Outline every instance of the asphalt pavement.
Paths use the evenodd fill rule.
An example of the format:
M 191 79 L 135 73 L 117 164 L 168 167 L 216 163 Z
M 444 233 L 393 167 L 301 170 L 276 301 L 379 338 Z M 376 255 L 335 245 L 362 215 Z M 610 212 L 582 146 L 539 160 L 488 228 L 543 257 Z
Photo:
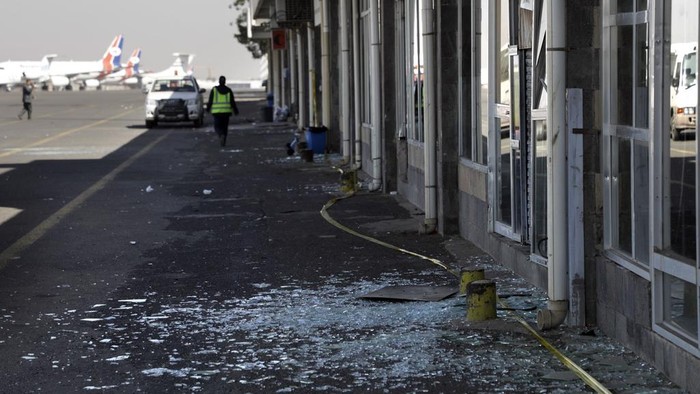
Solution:
M 515 313 L 535 327 L 535 308 L 544 305 L 544 294 L 493 262 L 489 256 L 457 236 L 418 233 L 422 212 L 392 193 L 369 193 L 360 185 L 355 196 L 341 200 L 327 210 L 331 217 L 356 232 L 437 260 L 454 269 L 465 265 L 482 266 L 515 311 L 499 310 L 497 321 L 484 325 L 466 323 L 465 297 L 454 296 L 436 302 L 392 302 L 367 300 L 359 297 L 390 285 L 458 286 L 456 278 L 440 265 L 363 239 L 327 222 L 319 213 L 324 205 L 341 193 L 338 154 L 315 155 L 311 163 L 285 151 L 296 130 L 292 122 L 261 122 L 261 101 L 240 102 L 241 115 L 232 120 L 227 147 L 220 147 L 209 118 L 201 129 L 184 123 L 147 130 L 140 118 L 143 95 L 131 92 L 73 92 L 40 96 L 33 122 L 12 120 L 19 105 L 13 94 L 0 94 L 0 208 L 0 343 L 3 392 L 281 392 L 420 392 L 443 393 L 484 392 L 588 392 L 592 390 L 512 318 Z M 541 335 L 613 392 L 681 392 L 640 358 L 592 329 L 586 330 L 563 327 Z

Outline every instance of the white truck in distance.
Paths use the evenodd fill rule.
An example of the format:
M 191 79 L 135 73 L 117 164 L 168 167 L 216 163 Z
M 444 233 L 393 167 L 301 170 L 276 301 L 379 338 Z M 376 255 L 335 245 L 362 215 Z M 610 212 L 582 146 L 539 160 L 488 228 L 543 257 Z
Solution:
M 671 96 L 671 138 L 675 141 L 680 139 L 683 132 L 695 132 L 697 119 L 696 115 L 697 109 L 697 96 L 698 94 L 696 81 L 697 75 L 697 43 L 688 43 L 686 44 L 674 44 L 672 47 L 672 54 L 675 58 L 672 79 Z

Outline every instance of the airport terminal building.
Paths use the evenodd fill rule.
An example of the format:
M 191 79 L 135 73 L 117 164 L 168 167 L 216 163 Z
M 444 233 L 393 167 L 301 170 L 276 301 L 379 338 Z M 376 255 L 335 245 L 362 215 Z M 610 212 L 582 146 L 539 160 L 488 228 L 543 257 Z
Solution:
M 572 326 L 595 326 L 644 357 L 684 389 L 700 393 L 700 365 L 698 232 L 697 89 L 696 83 L 699 6 L 696 0 L 599 0 L 571 2 L 547 0 L 251 0 L 254 39 L 270 40 L 268 86 L 278 107 L 288 106 L 302 128 L 327 126 L 327 147 L 367 177 L 369 190 L 386 193 L 395 191 L 425 212 L 423 231 L 460 235 L 548 293 L 548 307 L 538 312 L 538 326 L 546 330 L 564 322 Z

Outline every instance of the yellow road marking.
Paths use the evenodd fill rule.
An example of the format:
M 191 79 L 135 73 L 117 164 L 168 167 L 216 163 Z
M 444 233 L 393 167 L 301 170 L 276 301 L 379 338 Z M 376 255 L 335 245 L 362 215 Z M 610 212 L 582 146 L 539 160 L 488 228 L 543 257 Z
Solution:
M 71 201 L 46 219 L 29 232 L 19 239 L 0 254 L 0 270 L 4 269 L 10 260 L 14 258 L 44 235 L 52 228 L 97 192 L 103 188 L 125 169 L 131 165 L 139 158 L 148 152 L 157 144 L 163 140 L 167 135 L 162 135 L 125 161 L 118 166 Z
M 64 131 L 57 134 L 31 143 L 21 147 L 12 149 L 0 154 L 0 158 L 6 157 L 49 142 L 64 137 L 82 130 L 100 125 L 115 119 L 117 119 L 137 110 L 136 108 L 129 110 L 105 119 L 82 126 Z
M 65 110 L 57 111 L 51 113 L 47 113 L 37 116 L 35 114 L 35 119 L 40 119 L 53 117 L 54 115 L 72 112 L 78 109 L 80 107 L 72 107 Z M 22 120 L 16 119 L 14 120 L 1 123 L 0 122 L 0 126 L 14 124 L 22 122 L 26 122 L 26 120 Z M 93 106 L 89 106 L 87 107 L 91 107 Z

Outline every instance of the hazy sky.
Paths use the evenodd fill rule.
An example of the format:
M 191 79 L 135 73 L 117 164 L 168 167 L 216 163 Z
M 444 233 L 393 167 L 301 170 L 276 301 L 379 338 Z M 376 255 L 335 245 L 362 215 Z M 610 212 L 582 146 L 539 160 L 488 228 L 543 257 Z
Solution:
M 111 2 L 88 0 L 2 0 L 2 21 L 0 25 L 0 61 L 11 60 L 40 60 L 45 54 L 56 53 L 61 60 L 97 60 L 102 56 L 109 44 L 117 34 L 124 34 L 124 43 L 122 63 L 126 63 L 132 50 L 139 46 L 142 50 L 142 70 L 159 71 L 168 67 L 174 60 L 172 53 L 176 52 L 196 54 L 194 64 L 196 76 L 201 79 L 226 75 L 229 80 L 241 80 L 256 79 L 260 77 L 260 63 L 232 36 L 238 29 L 230 24 L 236 20 L 235 10 L 228 7 L 232 0 L 122 0 Z

